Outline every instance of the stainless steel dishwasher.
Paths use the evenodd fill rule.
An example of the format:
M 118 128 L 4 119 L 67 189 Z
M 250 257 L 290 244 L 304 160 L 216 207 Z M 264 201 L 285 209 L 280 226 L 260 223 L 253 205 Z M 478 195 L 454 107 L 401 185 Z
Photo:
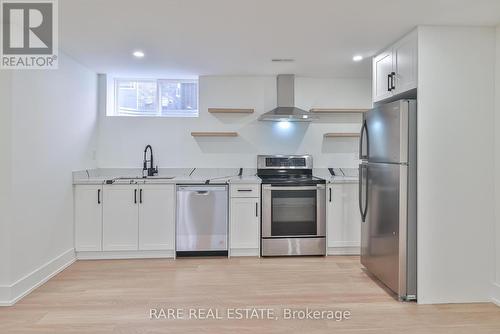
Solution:
M 177 188 L 177 208 L 176 231 L 176 254 L 178 257 L 189 256 L 228 256 L 228 185 L 179 185 Z

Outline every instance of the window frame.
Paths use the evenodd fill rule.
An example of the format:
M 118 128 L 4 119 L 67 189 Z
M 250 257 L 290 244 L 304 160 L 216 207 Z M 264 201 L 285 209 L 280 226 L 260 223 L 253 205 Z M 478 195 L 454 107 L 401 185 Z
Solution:
M 114 104 L 113 113 L 106 116 L 117 117 L 144 117 L 151 118 L 149 117 L 170 118 L 195 118 L 199 117 L 199 79 L 178 79 L 170 78 L 166 79 L 162 78 L 141 78 L 119 77 L 114 77 L 112 82 L 114 93 L 113 91 Z M 156 95 L 155 100 L 156 104 L 156 113 L 152 114 L 141 114 L 141 112 L 137 112 L 137 114 L 131 115 L 125 115 L 120 112 L 119 95 L 119 84 L 126 81 L 130 82 L 141 83 L 139 82 L 155 83 L 156 87 Z M 170 114 L 162 111 L 161 98 L 161 91 L 160 84 L 161 82 L 180 83 L 196 83 L 196 98 L 197 108 L 192 110 L 186 109 L 181 109 L 169 110 L 176 114 Z M 193 113 L 182 115 L 183 111 L 189 111 Z

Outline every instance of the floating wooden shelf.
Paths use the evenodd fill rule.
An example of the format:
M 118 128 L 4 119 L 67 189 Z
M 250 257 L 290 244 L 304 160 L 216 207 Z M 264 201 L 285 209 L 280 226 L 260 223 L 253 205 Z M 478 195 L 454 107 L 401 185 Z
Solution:
M 345 114 L 350 113 L 363 113 L 368 111 L 368 109 L 358 109 L 338 108 L 311 108 L 310 111 L 311 113 L 326 114 L 332 114 L 341 113 Z
M 324 136 L 326 138 L 355 138 L 360 137 L 360 134 L 358 133 L 325 133 Z
M 239 133 L 235 132 L 191 132 L 191 135 L 194 137 L 237 137 Z
M 215 113 L 234 114 L 249 114 L 254 112 L 254 109 L 245 109 L 225 108 L 208 108 L 208 112 L 211 113 Z

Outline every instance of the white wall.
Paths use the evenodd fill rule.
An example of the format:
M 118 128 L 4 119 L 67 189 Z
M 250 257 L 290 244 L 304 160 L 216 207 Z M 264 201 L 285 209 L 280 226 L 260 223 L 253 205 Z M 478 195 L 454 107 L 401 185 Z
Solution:
M 97 112 L 97 75 L 60 52 L 59 70 L 18 71 L 12 72 L 12 125 L 11 129 L 12 141 L 12 153 L 10 157 L 12 164 L 12 205 L 13 219 L 10 225 L 10 252 L 12 257 L 10 283 L 14 285 L 25 282 L 22 278 L 47 264 L 73 248 L 73 230 L 72 171 L 96 166 L 91 153 L 95 143 Z M 14 296 L 23 291 L 15 291 Z
M 495 91 L 496 101 L 495 124 L 495 187 L 496 231 L 496 279 L 493 288 L 493 292 L 492 296 L 495 302 L 500 306 L 500 24 L 496 29 L 496 70 Z
M 9 247 L 10 241 L 8 235 L 9 224 L 11 220 L 10 211 L 11 207 L 10 203 L 11 193 L 11 161 L 10 157 L 11 151 L 11 71 L 1 71 L 0 76 L 0 160 L 0 192 L 0 300 L 5 299 L 2 296 L 2 291 L 5 291 L 5 287 L 1 287 L 10 284 L 10 277 L 9 272 L 10 266 Z
M 256 167 L 256 154 L 277 153 L 313 153 L 316 167 L 332 166 L 347 167 L 357 167 L 357 139 L 323 139 L 323 133 L 335 131 L 359 132 L 361 116 L 337 116 L 331 118 L 329 123 L 293 123 L 289 130 L 280 129 L 277 123 L 257 121 L 258 115 L 274 108 L 276 104 L 276 77 L 221 77 L 200 77 L 199 98 L 200 118 L 145 118 L 105 117 L 105 110 L 100 109 L 100 120 L 98 162 L 99 167 L 140 167 L 143 159 L 142 153 L 146 144 L 152 144 L 160 167 Z M 315 79 L 297 77 L 296 82 L 296 104 L 307 110 L 312 107 L 367 108 L 371 107 L 371 79 Z M 207 113 L 209 107 L 255 108 L 256 113 L 249 115 L 216 115 Z M 192 138 L 190 131 L 239 131 L 239 136 L 235 138 Z
M 495 29 L 489 28 L 440 27 L 420 27 L 419 32 L 418 134 L 418 295 L 420 303 L 463 302 L 489 301 L 494 271 L 493 261 L 494 247 L 493 243 L 494 197 L 494 161 L 492 153 L 494 149 L 494 93 Z

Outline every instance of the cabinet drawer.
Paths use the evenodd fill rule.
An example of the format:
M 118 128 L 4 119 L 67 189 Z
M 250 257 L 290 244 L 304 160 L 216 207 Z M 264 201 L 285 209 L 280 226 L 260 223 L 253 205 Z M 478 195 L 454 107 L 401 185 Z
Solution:
M 230 186 L 231 197 L 260 197 L 260 185 L 258 184 L 234 184 Z

